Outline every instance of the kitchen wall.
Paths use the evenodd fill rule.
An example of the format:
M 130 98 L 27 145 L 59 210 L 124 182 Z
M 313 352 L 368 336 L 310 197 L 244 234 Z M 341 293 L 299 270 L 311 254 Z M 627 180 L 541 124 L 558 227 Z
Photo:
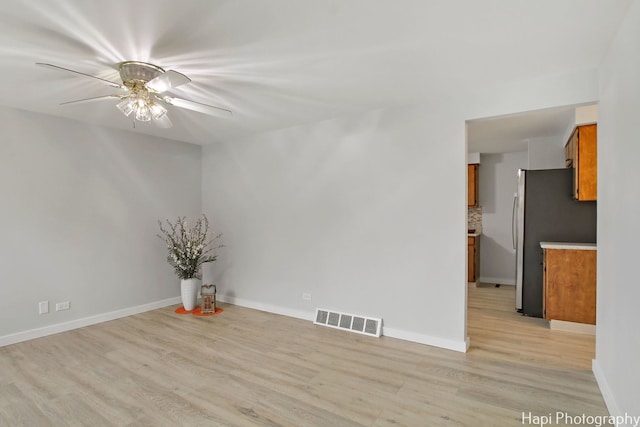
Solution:
M 637 217 L 640 210 L 640 193 L 638 189 L 640 148 L 637 123 L 640 110 L 640 52 L 637 47 L 640 36 L 640 2 L 635 1 L 631 5 L 627 16 L 603 63 L 600 74 L 600 100 L 598 116 L 598 235 L 596 357 L 593 368 L 609 410 L 614 415 L 631 415 L 640 416 L 640 365 L 637 358 L 640 353 L 640 339 L 638 333 L 640 322 L 638 274 L 638 237 L 640 233 L 640 222 Z
M 562 139 L 564 145 L 568 141 L 574 130 L 576 126 L 587 124 L 592 124 L 598 122 L 598 104 L 591 104 L 589 105 L 582 105 L 575 108 L 574 113 L 570 119 L 569 123 L 567 125 L 564 136 Z
M 529 169 L 553 169 L 565 167 L 565 153 L 564 148 L 577 125 L 598 123 L 598 104 L 589 104 L 576 106 L 568 122 L 563 136 L 559 138 L 534 138 L 530 140 L 528 144 L 529 158 Z
M 528 164 L 526 168 L 531 170 L 544 169 L 556 169 L 565 167 L 565 155 L 564 146 L 566 141 L 564 141 L 559 138 L 549 137 L 551 138 L 533 138 L 528 141 Z
M 518 169 L 527 167 L 528 159 L 528 152 L 514 152 L 499 154 L 482 154 L 482 164 L 479 175 L 479 183 L 480 201 L 483 207 L 483 233 L 480 239 L 480 282 L 498 284 L 515 285 L 515 270 L 516 262 L 512 236 L 512 211 L 514 194 L 517 190 L 517 173 Z
M 165 246 L 157 237 L 157 220 L 182 215 L 198 215 L 201 211 L 200 192 L 201 150 L 199 146 L 84 124 L 75 121 L 0 107 L 0 222 L 2 241 L 0 248 L 0 271 L 3 275 L 0 290 L 0 345 L 141 311 L 179 301 L 179 284 L 166 260 Z M 38 315 L 38 301 L 50 301 L 49 314 Z M 55 302 L 70 301 L 71 310 L 55 312 Z

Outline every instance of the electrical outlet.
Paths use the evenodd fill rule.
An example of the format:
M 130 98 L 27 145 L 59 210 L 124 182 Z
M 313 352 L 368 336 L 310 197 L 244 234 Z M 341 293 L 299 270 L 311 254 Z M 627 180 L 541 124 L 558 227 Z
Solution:
M 312 300 L 312 294 L 310 293 L 303 293 L 302 296 L 303 300 L 307 300 L 308 301 Z
M 47 301 L 42 301 L 40 302 L 39 303 L 39 313 L 40 315 L 49 313 L 49 302 Z
M 56 303 L 56 311 L 69 310 L 70 308 L 70 303 L 69 301 L 66 301 L 62 302 Z

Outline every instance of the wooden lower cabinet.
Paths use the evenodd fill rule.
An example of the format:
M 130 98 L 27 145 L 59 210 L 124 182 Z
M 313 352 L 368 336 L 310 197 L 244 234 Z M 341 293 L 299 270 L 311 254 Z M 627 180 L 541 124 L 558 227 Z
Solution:
M 596 264 L 597 252 L 593 250 L 553 249 L 544 249 L 544 298 L 543 307 L 545 319 L 567 321 L 595 325 L 596 319 Z
M 479 264 L 479 237 L 468 236 L 468 282 L 477 282 L 479 274 L 478 268 Z

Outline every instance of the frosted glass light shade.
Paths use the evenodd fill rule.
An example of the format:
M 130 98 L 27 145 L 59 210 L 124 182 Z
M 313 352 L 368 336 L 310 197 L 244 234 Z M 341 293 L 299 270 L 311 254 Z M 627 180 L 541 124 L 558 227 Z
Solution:
M 167 112 L 165 108 L 160 105 L 156 103 L 152 103 L 149 107 L 152 116 L 154 120 L 158 120 L 162 118 Z
M 117 104 L 117 108 L 126 116 L 128 117 L 134 110 L 134 102 L 129 98 L 125 98 L 124 100 Z
M 151 120 L 151 116 L 150 111 L 148 106 L 144 105 L 140 106 L 138 105 L 136 112 L 135 118 L 136 120 L 145 122 Z
M 166 108 L 150 99 L 143 93 L 138 93 L 136 92 L 122 99 L 116 106 L 124 115 L 128 117 L 133 114 L 135 120 L 144 122 L 149 121 L 153 118 L 155 121 L 165 118 L 167 112 Z

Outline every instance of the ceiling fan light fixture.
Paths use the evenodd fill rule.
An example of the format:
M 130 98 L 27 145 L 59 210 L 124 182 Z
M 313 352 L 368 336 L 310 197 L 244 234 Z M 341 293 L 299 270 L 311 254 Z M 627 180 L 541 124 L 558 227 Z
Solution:
M 162 118 L 167 112 L 167 110 L 159 104 L 153 102 L 149 105 L 149 109 L 154 120 L 158 120 Z
M 125 116 L 129 117 L 133 112 L 135 120 L 140 121 L 150 121 L 151 119 L 158 120 L 167 114 L 167 110 L 159 104 L 154 102 L 147 97 L 140 93 L 135 93 L 123 99 L 116 106 Z
M 155 102 L 149 97 L 149 93 L 144 86 L 140 86 L 135 84 L 128 85 L 131 94 L 123 98 L 123 100 L 116 105 L 119 110 L 128 117 L 132 114 L 136 121 L 149 121 L 152 119 L 157 120 L 163 117 L 168 112 L 165 108 Z
M 126 97 L 120 102 L 116 105 L 119 110 L 126 116 L 128 117 L 134 110 L 135 106 L 134 102 L 130 97 Z
M 135 120 L 139 121 L 146 122 L 151 120 L 151 115 L 149 107 L 145 104 L 141 105 L 138 105 L 135 111 Z

